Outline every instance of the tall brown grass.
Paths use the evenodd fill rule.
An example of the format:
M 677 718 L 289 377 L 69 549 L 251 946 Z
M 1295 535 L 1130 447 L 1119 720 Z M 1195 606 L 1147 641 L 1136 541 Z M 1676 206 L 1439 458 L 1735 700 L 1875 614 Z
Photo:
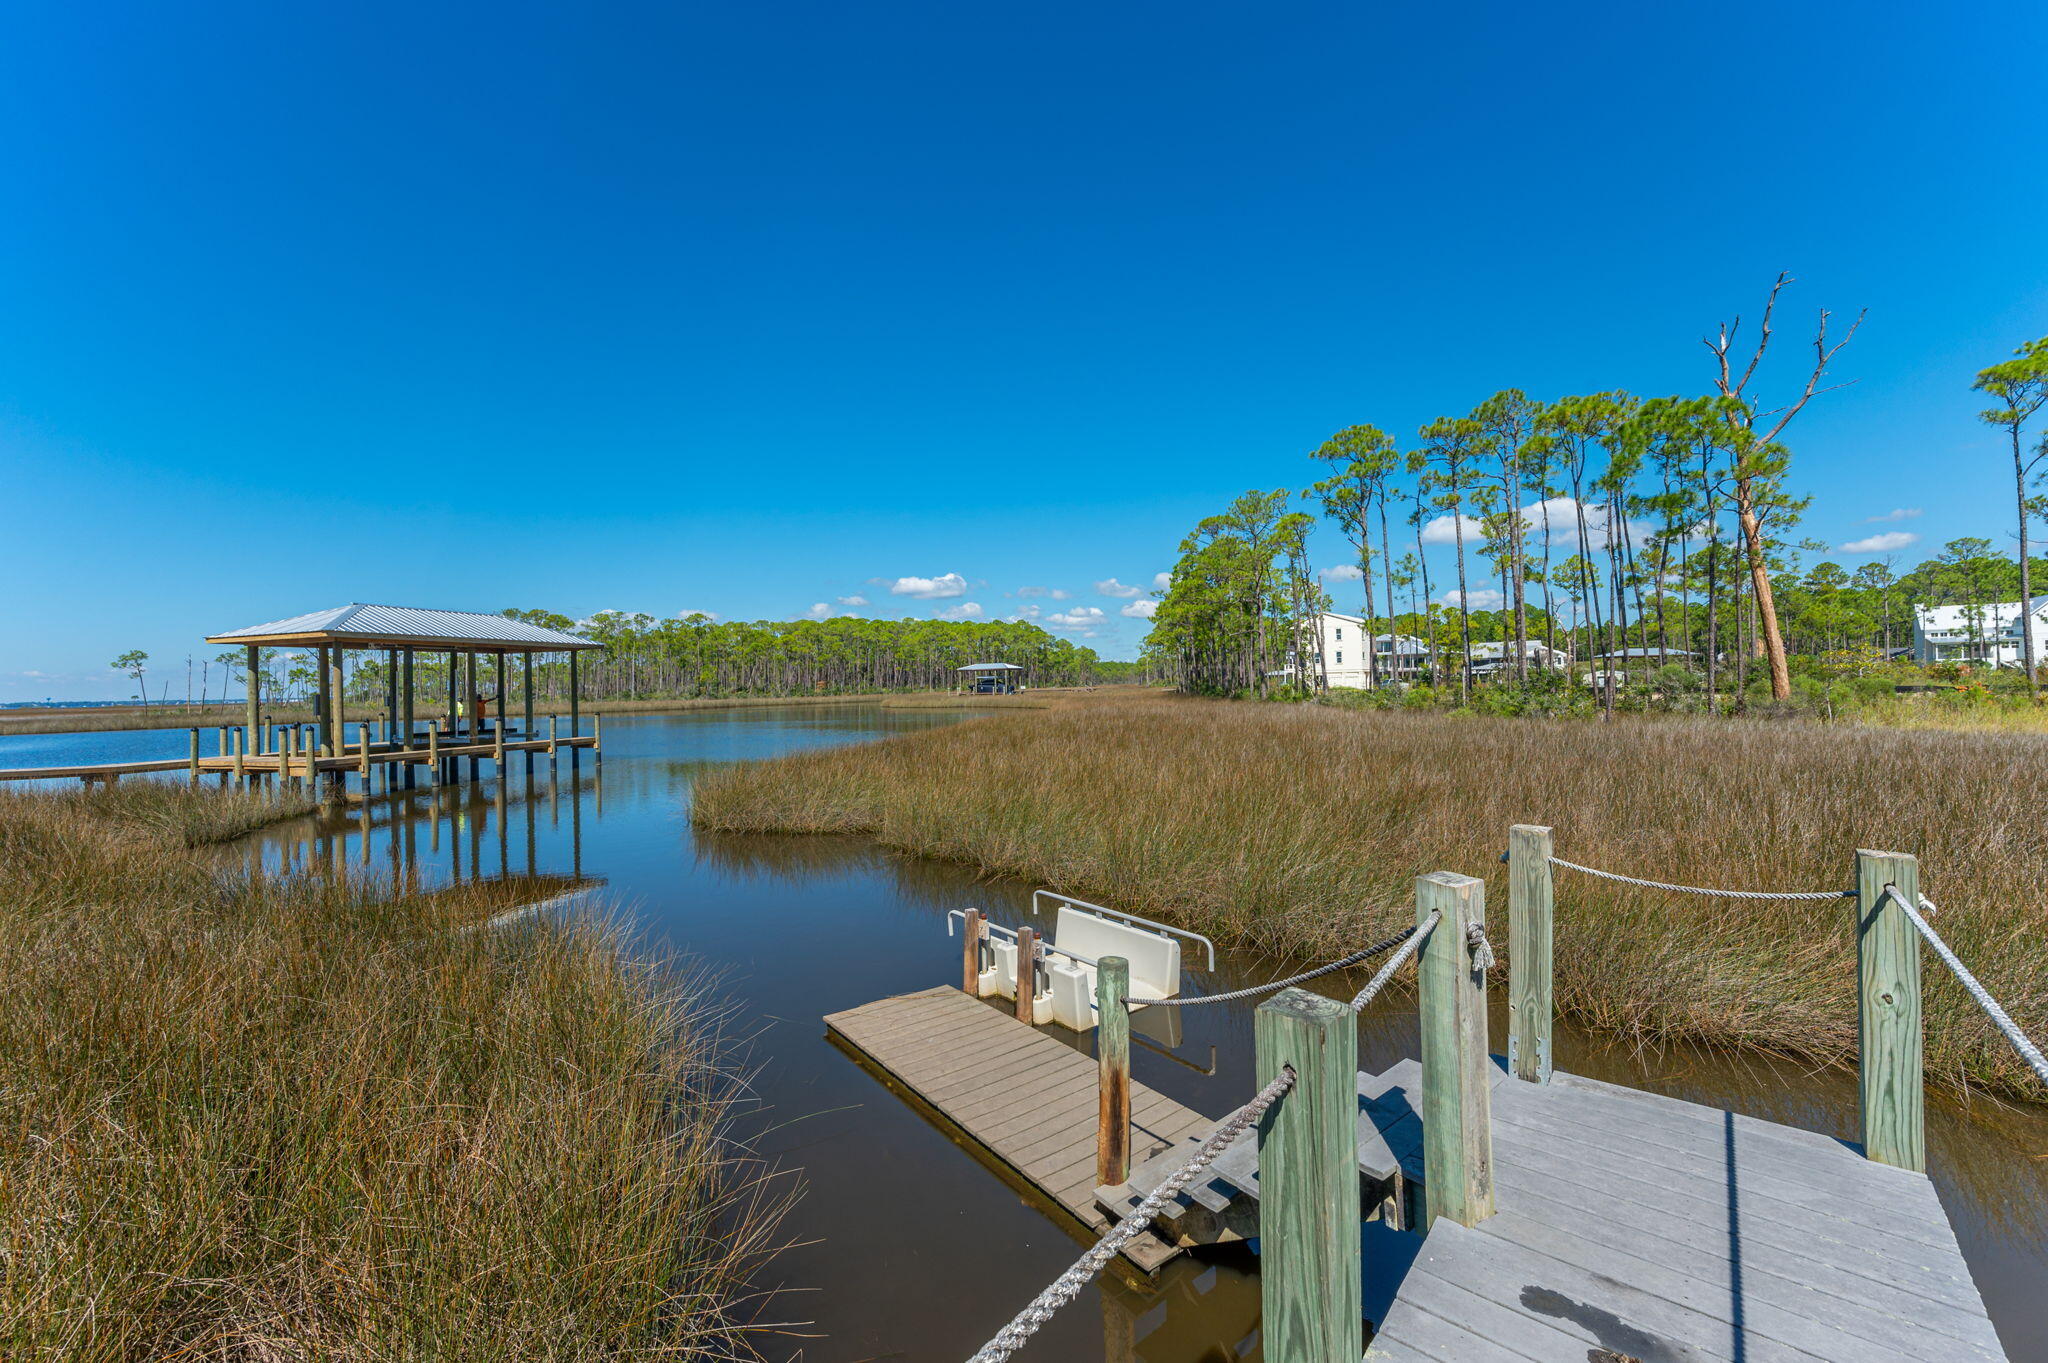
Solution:
M 256 879 L 184 847 L 195 820 L 165 816 L 160 797 L 141 783 L 80 798 L 0 793 L 0 1356 L 10 1360 L 595 1359 L 743 1354 L 743 1274 L 773 1225 L 774 1202 L 720 1141 L 733 1092 L 712 1006 L 697 983 L 627 963 L 602 925 L 534 923 L 512 932 L 465 932 L 521 893 L 506 882 L 417 895 L 327 878 Z
M 1654 879 L 1729 888 L 1823 890 L 1847 887 L 1857 847 L 1915 852 L 1943 934 L 2034 1036 L 2048 1029 L 2048 740 L 1704 720 L 1599 723 L 1337 710 L 1137 696 L 976 720 L 863 746 L 806 753 L 705 775 L 694 789 L 694 818 L 711 829 L 868 833 L 897 848 L 956 859 L 1229 936 L 1242 946 L 1299 955 L 1333 954 L 1413 920 L 1412 877 L 1437 869 L 1489 878 L 1498 946 L 1505 946 L 1502 852 L 1511 823 L 1551 824 L 1561 858 Z M 1833 1065 L 1852 1060 L 1856 1042 L 1852 916 L 1845 905 L 1705 899 L 1630 888 L 1557 870 L 1556 990 L 1560 1009 L 1587 1024 L 1638 1038 L 1686 1038 L 1762 1049 Z M 1928 1069 L 1937 1080 L 2039 1099 L 2038 1084 L 1930 953 L 1925 972 Z

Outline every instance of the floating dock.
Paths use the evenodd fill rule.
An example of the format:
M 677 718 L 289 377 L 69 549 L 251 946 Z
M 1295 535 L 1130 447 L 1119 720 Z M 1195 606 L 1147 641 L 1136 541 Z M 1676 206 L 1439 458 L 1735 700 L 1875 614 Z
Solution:
M 1096 1144 L 1098 1109 L 1098 1065 L 1091 1057 L 947 985 L 876 1002 L 825 1017 L 829 1031 L 916 1098 L 973 1149 L 1008 1169 L 1076 1224 L 1071 1228 L 1093 1240 L 1113 1224 L 1096 1201 Z M 1139 1163 L 1211 1130 L 1215 1121 L 1136 1083 L 1132 1087 L 1132 1159 Z M 1125 1249 L 1125 1258 L 1149 1274 L 1179 1253 L 1179 1246 L 1149 1231 Z

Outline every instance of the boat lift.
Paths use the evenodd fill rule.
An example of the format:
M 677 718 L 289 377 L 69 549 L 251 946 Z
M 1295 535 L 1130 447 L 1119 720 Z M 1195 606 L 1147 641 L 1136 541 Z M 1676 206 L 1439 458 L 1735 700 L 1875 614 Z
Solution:
M 1042 889 L 1033 892 L 1030 911 L 1038 915 L 1043 900 L 1056 909 L 1052 939 L 1037 941 L 1030 978 L 1033 1016 L 1047 1018 L 1074 1031 L 1090 1031 L 1096 1024 L 1096 970 L 1101 958 L 1120 955 L 1130 963 L 1130 996 L 1137 1011 L 1145 1001 L 1177 996 L 1181 990 L 1183 940 L 1199 943 L 1205 949 L 1207 969 L 1215 969 L 1214 941 L 1201 934 Z M 979 993 L 1015 999 L 1018 993 L 1019 932 L 981 918 L 982 938 L 979 950 Z M 967 911 L 948 911 L 947 936 L 953 936 L 955 919 L 967 921 Z

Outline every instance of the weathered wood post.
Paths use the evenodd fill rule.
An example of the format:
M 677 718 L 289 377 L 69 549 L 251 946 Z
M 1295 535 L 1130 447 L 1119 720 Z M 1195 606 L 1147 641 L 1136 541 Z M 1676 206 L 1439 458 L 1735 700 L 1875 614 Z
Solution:
M 197 787 L 200 777 L 200 730 L 196 726 L 189 729 L 190 746 L 189 751 L 189 784 Z
M 261 687 L 258 645 L 246 645 L 245 674 L 245 721 L 252 735 L 256 736 L 260 747 L 260 705 Z
M 547 752 L 552 761 L 556 756 L 558 740 L 558 727 L 559 715 L 551 712 L 548 717 L 549 723 L 549 731 Z
M 233 733 L 233 777 L 237 787 L 246 788 L 248 783 L 248 777 L 246 765 L 248 742 L 246 729 L 237 728 Z
M 1553 979 L 1553 934 L 1552 831 L 1549 827 L 1517 825 L 1510 828 L 1508 852 L 1509 936 L 1510 966 L 1508 1052 L 1510 1070 L 1518 1079 L 1548 1084 L 1552 1075 Z
M 1035 1025 L 1035 1002 L 1037 963 L 1039 950 L 1036 930 L 1028 926 L 1018 929 L 1016 940 L 1016 966 L 1015 1013 L 1016 1019 L 1028 1025 Z
M 980 966 L 981 943 L 984 932 L 983 917 L 978 908 L 970 908 L 964 914 L 964 930 L 962 990 L 970 997 L 980 998 Z
M 595 712 L 593 716 L 593 741 L 592 748 L 595 762 L 601 766 L 602 756 L 602 739 L 601 735 L 602 721 L 602 712 Z
M 1098 960 L 1096 983 L 1096 1033 L 1099 1069 L 1098 1135 L 1096 1185 L 1109 1186 L 1124 1183 L 1130 1176 L 1131 1124 L 1131 1084 L 1129 990 L 1129 961 L 1125 958 L 1109 955 Z
M 580 703 L 578 669 L 578 651 L 571 648 L 568 652 L 568 694 L 571 738 L 578 736 L 579 732 Z
M 358 771 L 363 783 L 363 793 L 367 796 L 369 792 L 369 780 L 371 772 L 370 756 L 373 739 L 373 724 L 367 719 L 359 722 L 359 756 Z
M 441 769 L 441 760 L 439 752 L 439 729 L 437 725 L 428 729 L 428 759 L 433 782 L 437 789 L 444 782 L 444 774 Z
M 1489 1218 L 1495 1211 L 1490 1123 L 1490 1074 L 1484 973 L 1475 968 L 1467 938 L 1470 924 L 1484 924 L 1484 881 L 1454 873 L 1437 872 L 1417 880 L 1417 923 L 1440 911 L 1443 918 L 1426 938 L 1418 954 L 1418 970 L 1426 1201 L 1423 1230 L 1442 1215 L 1469 1227 Z
M 1885 887 L 1890 884 L 1908 903 L 1917 900 L 1918 859 L 1910 854 L 1861 850 L 1856 853 L 1859 1032 L 1859 1092 L 1863 1145 L 1868 1159 L 1915 1171 L 1925 1170 L 1924 1104 L 1919 934 Z
M 1346 1005 L 1299 988 L 1288 988 L 1262 1003 L 1255 1015 L 1255 1076 L 1263 1085 L 1291 1066 L 1295 1083 L 1261 1118 L 1258 1129 L 1261 1194 L 1260 1219 L 1264 1355 L 1269 1363 L 1354 1363 L 1362 1356 L 1361 1216 L 1356 1147 L 1357 1097 L 1356 1019 Z

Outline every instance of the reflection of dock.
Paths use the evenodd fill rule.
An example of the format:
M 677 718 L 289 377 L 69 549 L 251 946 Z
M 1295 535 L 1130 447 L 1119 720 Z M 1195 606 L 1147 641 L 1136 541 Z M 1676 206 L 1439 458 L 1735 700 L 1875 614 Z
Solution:
M 965 1137 L 972 1147 L 1001 1164 L 1095 1236 L 1111 1224 L 1095 1203 L 1098 1064 L 1089 1056 L 947 986 L 883 1000 L 826 1017 L 830 1030 Z M 1132 1085 L 1133 1159 L 1147 1159 L 1213 1127 L 1213 1121 L 1143 1086 Z M 1176 1245 L 1148 1232 L 1125 1250 L 1126 1258 L 1149 1273 L 1179 1252 Z

